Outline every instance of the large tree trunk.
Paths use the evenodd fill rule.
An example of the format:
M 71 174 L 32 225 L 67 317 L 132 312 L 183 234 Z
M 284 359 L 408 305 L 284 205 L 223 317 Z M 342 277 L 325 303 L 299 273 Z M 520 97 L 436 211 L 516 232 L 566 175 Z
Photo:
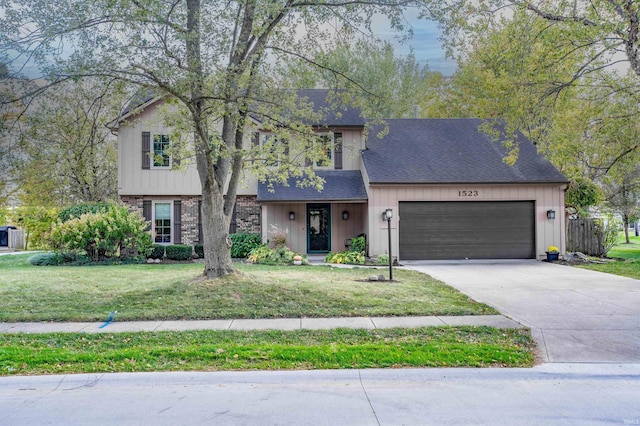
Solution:
M 224 212 L 224 198 L 222 194 L 210 188 L 203 188 L 202 199 L 202 217 L 203 245 L 205 264 L 204 275 L 208 278 L 214 278 L 223 276 L 234 272 L 229 245 L 227 243 L 229 235 L 229 219 Z

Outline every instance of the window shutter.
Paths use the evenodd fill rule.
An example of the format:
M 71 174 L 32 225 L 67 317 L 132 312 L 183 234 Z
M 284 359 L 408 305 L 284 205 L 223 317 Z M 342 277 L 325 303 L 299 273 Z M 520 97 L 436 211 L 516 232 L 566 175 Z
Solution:
M 143 215 L 144 219 L 148 222 L 147 230 L 151 230 L 152 212 L 152 201 L 150 200 L 144 200 L 143 203 Z
M 259 144 L 259 139 L 260 133 L 258 132 L 254 132 L 252 135 L 251 143 L 252 147 L 257 147 Z
M 198 210 L 197 214 L 198 226 L 198 240 L 200 244 L 203 244 L 203 239 L 202 218 L 202 200 L 198 200 Z
M 150 156 L 149 158 L 150 150 L 150 140 L 151 142 L 150 132 L 142 132 L 142 169 L 150 169 Z
M 173 226 L 173 244 L 182 244 L 181 233 L 181 201 L 176 199 L 173 203 L 173 207 L 174 211 L 173 218 L 174 221 Z
M 335 155 L 334 162 L 334 169 L 343 169 L 343 154 L 342 133 L 334 133 L 335 146 L 334 151 Z
M 287 140 L 283 140 L 282 142 L 284 146 L 283 149 L 283 153 L 285 163 L 288 160 L 289 156 L 290 149 L 289 147 L 289 143 Z

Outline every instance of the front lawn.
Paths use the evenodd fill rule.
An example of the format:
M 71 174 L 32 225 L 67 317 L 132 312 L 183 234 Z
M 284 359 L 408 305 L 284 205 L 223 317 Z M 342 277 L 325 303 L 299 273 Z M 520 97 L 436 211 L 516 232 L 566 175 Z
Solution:
M 118 311 L 116 321 L 138 320 L 310 317 L 359 316 L 464 315 L 496 314 L 495 310 L 485 305 L 477 303 L 457 291 L 430 277 L 413 271 L 394 270 L 394 278 L 397 282 L 363 282 L 373 271 L 365 268 L 343 269 L 321 266 L 309 266 L 301 267 L 236 264 L 241 273 L 216 280 L 204 280 L 199 277 L 204 265 L 191 263 L 185 264 L 35 267 L 28 263 L 29 254 L 0 256 L 0 321 L 104 321 L 111 311 Z M 386 272 L 383 268 L 375 273 Z
M 601 264 L 593 264 L 591 263 L 577 266 L 583 268 L 633 278 L 640 279 L 640 238 L 633 235 L 632 231 L 630 231 L 630 244 L 625 243 L 624 233 L 620 234 L 618 244 L 611 249 L 607 256 L 614 260 Z
M 414 329 L 356 330 L 337 329 L 333 330 L 265 331 L 205 331 L 107 334 L 83 334 L 61 333 L 38 335 L 12 334 L 0 335 L 0 375 L 25 374 L 40 374 L 198 370 L 202 371 L 245 370 L 432 367 L 531 367 L 534 362 L 534 345 L 526 330 L 501 330 L 485 327 L 430 327 Z

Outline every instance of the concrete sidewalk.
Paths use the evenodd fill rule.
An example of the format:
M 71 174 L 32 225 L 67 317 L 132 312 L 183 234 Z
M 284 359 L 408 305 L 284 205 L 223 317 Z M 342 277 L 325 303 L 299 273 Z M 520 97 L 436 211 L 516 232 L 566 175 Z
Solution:
M 51 333 L 55 332 L 84 333 L 142 332 L 163 331 L 216 330 L 284 330 L 349 328 L 353 329 L 412 328 L 430 326 L 488 326 L 500 328 L 523 328 L 521 324 L 501 315 L 484 315 L 482 316 L 427 316 L 405 317 L 364 317 L 255 319 L 202 320 L 192 321 L 140 321 L 103 323 L 93 322 L 42 322 L 0 323 L 0 333 Z

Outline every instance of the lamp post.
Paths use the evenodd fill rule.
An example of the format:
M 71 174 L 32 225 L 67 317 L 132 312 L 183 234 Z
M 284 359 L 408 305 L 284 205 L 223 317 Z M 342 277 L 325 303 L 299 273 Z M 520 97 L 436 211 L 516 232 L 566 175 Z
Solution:
M 393 216 L 392 209 L 388 208 L 382 214 L 382 218 L 387 221 L 388 227 L 388 241 L 389 247 L 388 245 L 389 261 L 389 280 L 391 281 L 393 280 L 392 263 L 393 263 L 392 256 L 391 230 L 391 219 Z

